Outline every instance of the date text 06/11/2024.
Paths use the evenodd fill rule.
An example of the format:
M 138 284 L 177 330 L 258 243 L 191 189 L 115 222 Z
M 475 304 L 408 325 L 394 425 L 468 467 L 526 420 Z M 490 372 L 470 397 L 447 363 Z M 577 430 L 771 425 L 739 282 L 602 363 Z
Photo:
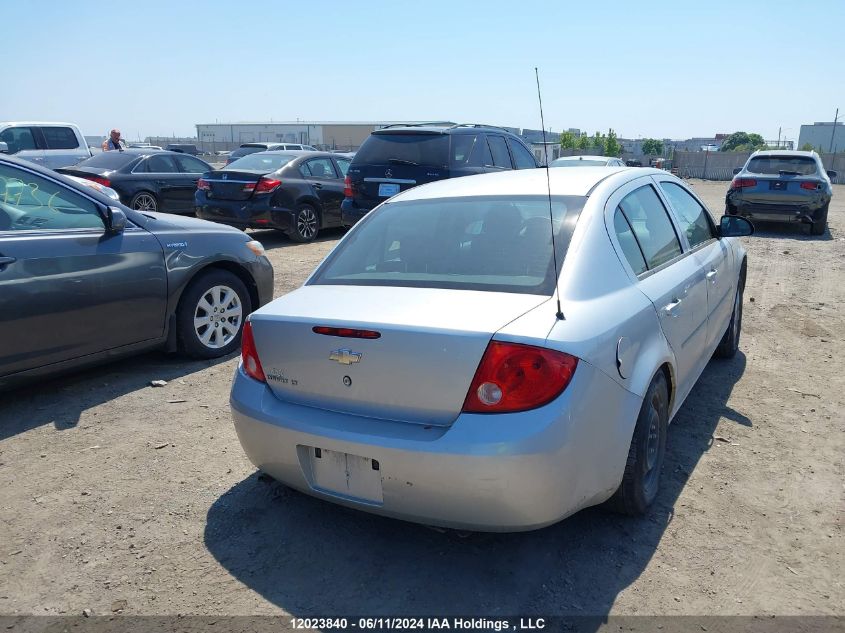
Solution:
M 442 617 L 368 617 L 357 618 L 307 617 L 307 618 L 290 618 L 290 628 L 298 630 L 328 630 L 332 629 L 341 630 L 350 629 L 373 630 L 419 630 L 423 631 L 434 630 L 483 631 L 544 630 L 546 622 L 543 618 L 519 618 L 515 621 L 482 618 Z

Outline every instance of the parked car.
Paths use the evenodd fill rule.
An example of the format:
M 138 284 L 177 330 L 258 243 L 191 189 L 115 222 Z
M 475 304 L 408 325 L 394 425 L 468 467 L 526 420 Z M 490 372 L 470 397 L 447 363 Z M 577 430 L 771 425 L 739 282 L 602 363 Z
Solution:
M 204 219 L 228 224 L 241 228 L 275 228 L 284 232 L 294 241 L 305 242 L 314 240 L 321 228 L 341 226 L 340 205 L 344 195 L 344 176 L 349 167 L 350 159 L 326 152 L 293 152 L 270 151 L 250 154 L 231 163 L 222 169 L 208 172 L 199 180 L 195 197 L 196 215 Z
M 170 213 L 193 214 L 194 210 L 193 200 L 197 182 L 203 173 L 212 169 L 210 165 L 198 158 L 181 153 L 143 149 L 128 149 L 121 152 L 116 151 L 104 152 L 88 159 L 73 167 L 58 169 L 60 173 L 86 178 L 113 189 L 119 194 L 121 202 L 132 209 L 143 211 L 157 211 Z
M 195 219 L 132 211 L 91 188 L 56 173 L 12 157 L 0 156 L 0 311 L 3 315 L 3 343 L 0 347 L 0 387 L 8 387 L 21 381 L 154 348 L 177 350 L 196 358 L 212 358 L 228 354 L 238 348 L 246 315 L 272 298 L 274 273 L 261 245 L 238 230 Z
M 251 142 L 242 144 L 237 149 L 230 152 L 227 161 L 227 165 L 233 161 L 253 153 L 265 151 L 317 151 L 317 148 L 310 145 L 292 143 L 270 142 Z
M 351 226 L 384 200 L 414 186 L 439 180 L 502 170 L 537 168 L 537 163 L 530 149 L 519 137 L 502 128 L 473 124 L 391 125 L 375 131 L 366 139 L 353 158 L 346 180 L 345 198 L 342 204 L 343 225 Z
M 169 144 L 163 149 L 170 151 L 198 156 L 200 152 L 196 145 L 192 144 Z
M 72 123 L 45 122 L 0 122 L 0 142 L 6 143 L 6 153 L 52 169 L 72 165 L 90 157 L 92 154 L 79 128 Z
M 701 200 L 679 178 L 655 169 L 580 168 L 522 171 L 474 176 L 429 184 L 392 196 L 350 231 L 301 287 L 253 313 L 245 327 L 241 363 L 235 375 L 230 402 L 238 438 L 252 463 L 284 484 L 329 501 L 391 517 L 452 528 L 505 531 L 539 528 L 604 500 L 626 513 L 644 513 L 657 494 L 669 424 L 712 356 L 733 357 L 739 346 L 747 257 L 742 245 L 730 236 L 750 235 L 754 227 L 745 219 L 727 215 L 716 225 Z
M 811 235 L 823 235 L 827 224 L 829 205 L 833 194 L 831 179 L 838 177 L 835 171 L 826 171 L 819 156 L 814 152 L 783 150 L 756 151 L 749 158 L 743 168 L 734 170 L 734 176 L 726 195 L 726 213 L 764 221 L 809 223 Z
M 582 155 L 580 156 L 569 156 L 556 159 L 550 163 L 550 167 L 577 167 L 596 166 L 619 167 L 625 167 L 626 165 L 622 160 L 612 157 L 598 156 Z
M 642 167 L 642 161 L 639 159 L 629 159 L 625 161 L 625 165 L 629 167 Z

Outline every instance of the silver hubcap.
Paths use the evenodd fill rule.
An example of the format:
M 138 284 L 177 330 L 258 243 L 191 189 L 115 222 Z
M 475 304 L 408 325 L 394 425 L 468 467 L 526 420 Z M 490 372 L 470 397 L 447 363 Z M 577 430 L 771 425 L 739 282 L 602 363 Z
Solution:
M 317 218 L 315 212 L 309 208 L 307 208 L 300 211 L 297 217 L 297 229 L 300 236 L 306 239 L 311 239 L 317 233 Z
M 145 194 L 140 194 L 135 200 L 133 209 L 143 211 L 156 211 L 157 206 L 156 201 L 151 195 Z
M 224 347 L 230 343 L 238 334 L 243 320 L 243 312 L 240 298 L 234 290 L 227 286 L 219 285 L 211 288 L 201 296 L 195 309 L 194 326 L 198 338 L 206 347 L 216 349 Z

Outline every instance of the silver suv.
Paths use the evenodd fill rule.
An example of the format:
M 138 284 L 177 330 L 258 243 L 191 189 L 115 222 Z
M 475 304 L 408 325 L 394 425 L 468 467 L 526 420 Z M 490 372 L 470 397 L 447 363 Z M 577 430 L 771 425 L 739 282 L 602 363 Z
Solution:
M 77 126 L 69 123 L 51 122 L 0 122 L 0 143 L 5 143 L 4 153 L 11 154 L 17 157 L 51 169 L 74 165 L 92 155 L 83 135 Z

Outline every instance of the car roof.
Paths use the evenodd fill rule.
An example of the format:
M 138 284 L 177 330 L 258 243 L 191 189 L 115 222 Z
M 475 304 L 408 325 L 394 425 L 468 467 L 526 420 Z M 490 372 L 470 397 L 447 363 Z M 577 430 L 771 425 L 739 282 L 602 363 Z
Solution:
M 818 155 L 813 151 L 787 150 L 759 150 L 752 155 L 753 157 L 768 156 L 800 156 L 814 158 Z
M 479 190 L 483 191 L 484 196 L 546 195 L 550 189 L 552 195 L 586 196 L 594 187 L 607 178 L 623 173 L 639 177 L 651 174 L 667 175 L 665 170 L 648 168 L 610 167 L 597 166 L 580 168 L 576 170 L 551 169 L 547 170 L 543 168 L 518 170 L 462 177 L 438 181 L 410 189 L 395 196 L 390 201 L 403 201 L 444 198 L 479 196 Z
M 71 126 L 76 127 L 76 124 L 67 122 L 49 121 L 0 121 L 0 126 L 18 126 L 41 125 L 52 125 Z

